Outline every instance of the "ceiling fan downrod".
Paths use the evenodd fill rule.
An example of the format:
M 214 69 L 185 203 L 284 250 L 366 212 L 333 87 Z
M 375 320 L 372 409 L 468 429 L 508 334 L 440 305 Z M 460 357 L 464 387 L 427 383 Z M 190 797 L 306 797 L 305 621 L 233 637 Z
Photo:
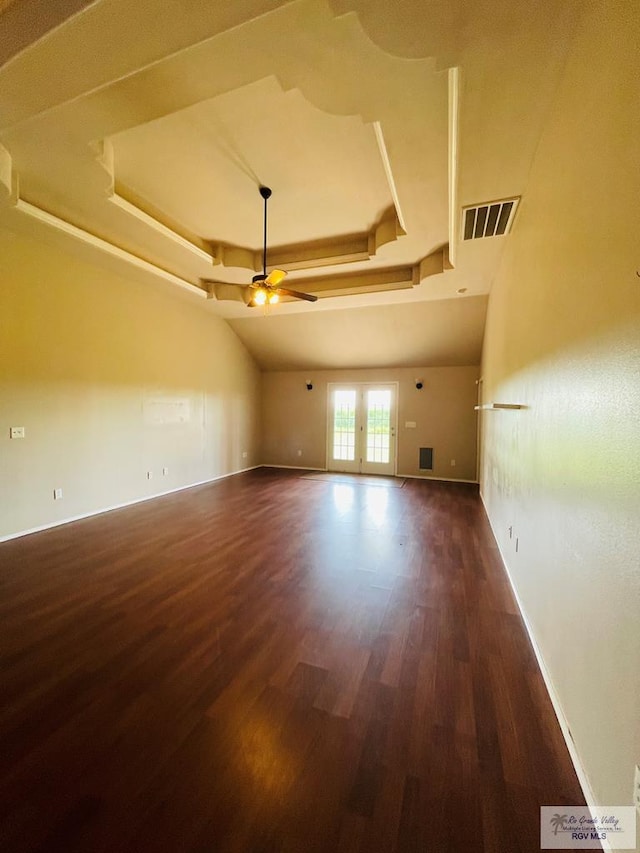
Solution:
M 272 190 L 268 187 L 264 186 L 260 186 L 259 191 L 261 196 L 264 200 L 263 247 L 263 272 L 262 276 L 265 280 L 267 275 L 266 269 L 267 263 L 267 214 L 268 200 L 272 194 Z
M 280 286 L 287 274 L 284 270 L 276 269 L 267 274 L 267 235 L 268 213 L 268 200 L 272 194 L 272 190 L 265 186 L 259 186 L 259 192 L 264 201 L 263 253 L 263 272 L 253 276 L 251 286 L 255 292 L 249 305 L 268 305 L 276 304 L 282 295 L 311 302 L 317 301 L 317 296 L 287 289 Z

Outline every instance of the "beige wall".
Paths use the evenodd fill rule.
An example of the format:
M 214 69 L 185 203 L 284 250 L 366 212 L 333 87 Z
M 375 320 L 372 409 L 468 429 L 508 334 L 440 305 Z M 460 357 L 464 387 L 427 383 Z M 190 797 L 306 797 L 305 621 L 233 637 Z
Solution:
M 397 382 L 399 391 L 397 444 L 398 454 L 397 470 L 399 474 L 475 481 L 476 477 L 476 386 L 479 367 L 461 367 L 277 372 L 263 374 L 263 440 L 262 459 L 265 464 L 319 468 L 326 468 L 327 416 L 327 385 L 331 382 Z M 420 471 L 418 449 L 421 445 L 434 447 L 434 471 Z M 425 383 L 422 391 L 415 388 L 416 377 Z M 416 428 L 404 428 L 405 421 L 416 421 Z M 306 390 L 307 377 L 313 382 L 313 391 Z M 454 468 L 450 463 L 453 458 L 457 462 Z
M 484 413 L 485 437 L 482 492 L 497 537 L 597 803 L 630 804 L 634 766 L 640 763 L 640 344 L 640 152 L 640 80 L 637 49 L 640 29 L 640 5 L 603 2 L 590 4 L 579 29 L 540 144 L 518 218 L 490 298 L 483 364 L 484 400 L 525 404 L 524 411 Z
M 229 327 L 191 299 L 163 286 L 141 285 L 95 267 L 53 248 L 0 231 L 0 537 L 229 473 L 258 463 L 260 373 L 251 358 Z M 11 426 L 24 426 L 25 440 L 8 438 Z M 63 500 L 53 501 L 53 489 L 63 488 Z

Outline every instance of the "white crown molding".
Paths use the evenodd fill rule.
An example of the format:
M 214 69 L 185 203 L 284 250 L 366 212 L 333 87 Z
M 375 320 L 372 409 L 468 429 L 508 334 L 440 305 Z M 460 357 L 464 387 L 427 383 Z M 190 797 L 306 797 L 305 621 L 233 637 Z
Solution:
M 430 276 L 440 274 L 451 268 L 448 258 L 448 246 L 444 246 L 412 265 L 348 273 L 341 275 L 307 277 L 289 282 L 292 288 L 316 295 L 321 298 L 406 289 L 410 289 L 419 285 Z M 245 288 L 220 281 L 210 280 L 201 280 L 202 286 L 207 288 L 209 298 L 227 301 L 246 301 Z M 289 297 L 284 297 L 283 301 L 289 301 Z
M 328 266 L 360 262 L 374 257 L 382 246 L 395 241 L 406 234 L 402 221 L 399 205 L 387 158 L 385 163 L 394 203 L 382 216 L 369 232 L 317 241 L 271 248 L 269 252 L 270 265 L 286 271 L 314 269 Z M 111 178 L 107 198 L 109 202 L 171 241 L 209 264 L 245 269 L 258 273 L 262 268 L 262 252 L 235 245 L 206 241 L 201 238 L 188 239 L 160 218 L 159 214 L 150 212 L 143 207 L 141 200 L 132 201 L 133 193 L 117 183 L 114 170 L 113 150 L 109 140 L 105 140 L 98 146 L 99 152 L 96 159 Z
M 391 194 L 394 204 L 398 222 L 403 234 L 406 234 L 406 228 L 404 222 L 397 189 L 385 141 L 381 124 L 379 121 L 373 121 L 373 127 L 380 155 Z
M 174 243 L 210 264 L 214 262 L 211 254 L 188 240 L 155 217 L 121 195 L 114 191 L 109 195 L 108 200 L 117 207 Z
M 345 235 L 329 239 L 269 248 L 269 266 L 289 271 L 315 269 L 327 266 L 346 264 L 369 260 L 376 255 L 380 248 L 406 234 L 395 206 L 389 209 L 373 227 L 370 231 L 359 234 Z M 262 270 L 262 252 L 235 245 L 216 243 L 212 240 L 210 261 L 226 268 L 231 267 L 246 269 L 255 272 Z
M 14 204 L 15 210 L 74 239 L 84 243 L 101 252 L 108 254 L 142 270 L 201 297 L 206 298 L 207 294 L 202 288 L 187 281 L 105 240 L 17 196 Z
M 290 282 L 293 288 L 317 295 L 321 298 L 413 288 L 414 271 L 411 266 L 329 276 L 310 277 Z M 208 280 L 202 284 L 208 288 L 209 298 L 221 300 L 238 300 L 237 292 L 243 293 L 243 288 L 231 285 L 225 282 Z M 288 301 L 289 297 L 284 297 L 282 301 Z
M 109 184 L 107 191 L 107 199 L 110 203 L 161 235 L 209 264 L 213 262 L 212 256 L 203 247 L 185 237 L 156 215 L 143 208 L 138 199 L 134 200 L 135 194 L 127 188 L 118 184 L 115 172 L 115 155 L 113 145 L 110 139 L 104 139 L 90 144 L 96 153 L 95 159 L 108 176 Z

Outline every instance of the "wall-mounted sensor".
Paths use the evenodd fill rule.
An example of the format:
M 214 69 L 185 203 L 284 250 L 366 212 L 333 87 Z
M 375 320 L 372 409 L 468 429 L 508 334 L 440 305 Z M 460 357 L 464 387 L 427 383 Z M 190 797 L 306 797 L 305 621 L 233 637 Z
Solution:
M 306 387 L 308 391 L 311 391 L 313 389 L 313 385 L 310 379 L 307 379 L 306 382 Z
M 415 382 L 415 386 L 417 390 L 421 390 L 423 387 L 423 383 L 420 379 L 416 379 Z

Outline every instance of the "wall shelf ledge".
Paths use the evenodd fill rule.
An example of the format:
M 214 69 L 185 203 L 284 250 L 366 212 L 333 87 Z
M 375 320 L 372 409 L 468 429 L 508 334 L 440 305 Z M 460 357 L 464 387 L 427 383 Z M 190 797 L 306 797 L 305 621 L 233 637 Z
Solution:
M 500 403 L 489 403 L 481 405 L 473 407 L 477 411 L 490 411 L 502 409 L 505 410 L 516 410 L 523 409 L 526 407 L 520 404 Z

